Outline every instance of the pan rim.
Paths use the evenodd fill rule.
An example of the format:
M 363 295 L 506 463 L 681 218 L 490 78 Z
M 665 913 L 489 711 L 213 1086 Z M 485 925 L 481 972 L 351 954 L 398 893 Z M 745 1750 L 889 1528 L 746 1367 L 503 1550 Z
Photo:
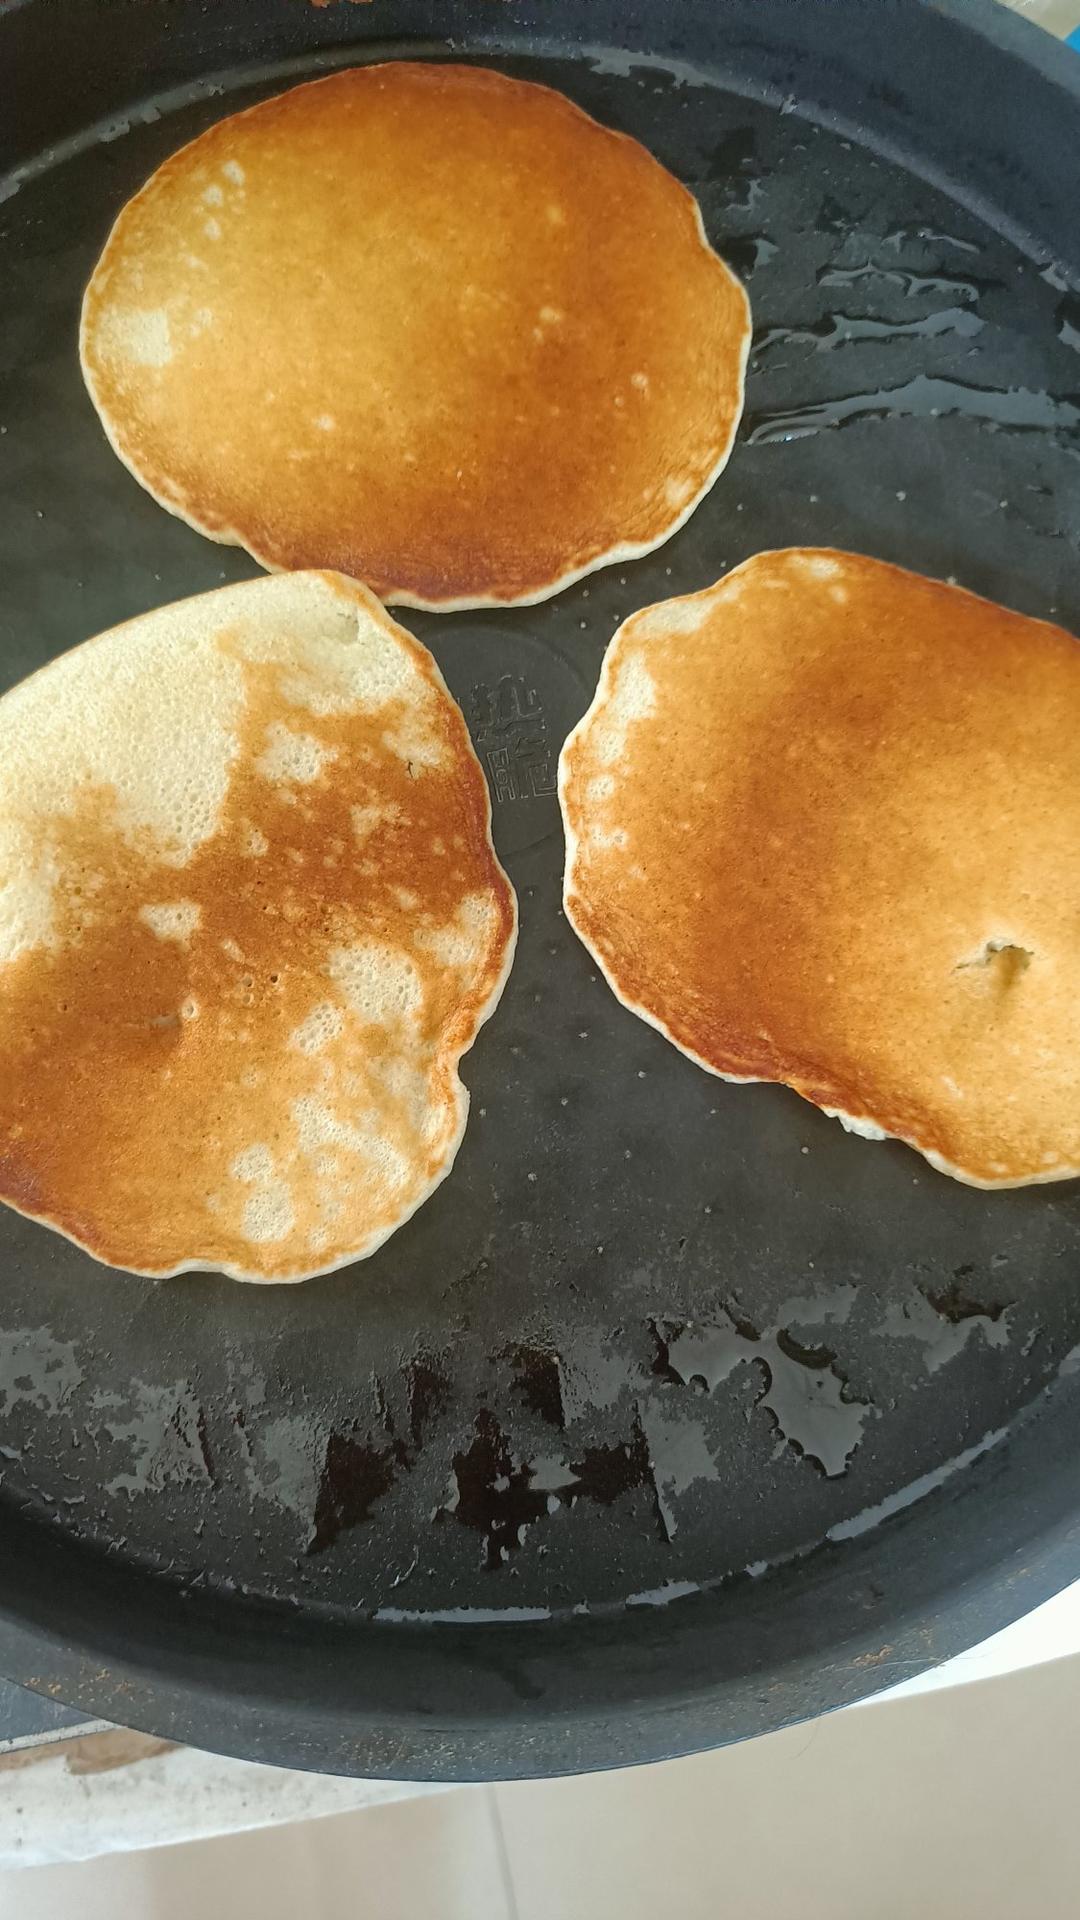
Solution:
M 254 1692 L 249 1675 L 224 1684 L 229 1652 L 217 1647 L 199 1675 L 182 1642 L 180 1589 L 175 1589 L 174 1672 L 156 1668 L 136 1650 L 120 1658 L 98 1632 L 73 1640 L 47 1609 L 34 1620 L 8 1591 L 10 1572 L 0 1583 L 0 1664 L 12 1677 L 52 1698 L 69 1698 L 103 1716 L 251 1758 L 379 1777 L 448 1781 L 535 1776 L 672 1757 L 785 1724 L 873 1694 L 891 1674 L 880 1657 L 884 1631 L 872 1623 L 829 1642 L 829 1658 L 795 1656 L 771 1673 L 793 1681 L 783 1698 L 754 1704 L 753 1691 L 768 1689 L 750 1670 L 738 1689 L 723 1679 L 688 1679 L 688 1692 L 612 1705 L 521 1699 L 498 1718 L 434 1717 L 417 1709 L 402 1712 L 396 1720 L 329 1698 L 316 1710 Z M 989 1478 L 1004 1476 L 1018 1482 L 1016 1528 L 992 1558 L 985 1555 L 945 1602 L 924 1599 L 882 1624 L 892 1652 L 913 1673 L 930 1667 L 998 1629 L 1080 1576 L 1080 1468 L 1069 1463 L 1080 1458 L 1080 1395 L 1070 1387 L 1019 1416 L 1005 1443 L 962 1477 L 963 1486 L 924 1501 L 837 1556 L 833 1566 L 853 1569 L 842 1578 L 871 1580 L 876 1555 L 899 1539 L 901 1555 L 948 1530 L 954 1498 L 975 1497 Z M 990 0 L 904 0 L 897 10 L 934 15 L 978 36 L 1065 92 L 1080 111 L 1080 64 L 1039 28 Z M 1055 1455 L 1050 1438 L 1059 1427 L 1072 1444 L 1057 1447 L 1054 1471 L 1028 1498 L 1023 1458 Z M 492 37 L 473 40 L 461 58 L 554 49 Z M 644 1648 L 678 1629 L 677 1601 L 654 1611 Z M 511 1665 L 522 1630 L 509 1624 L 496 1628 L 498 1663 Z M 4 1517 L 14 1543 L 44 1523 L 11 1511 Z M 393 1626 L 384 1634 L 443 1634 L 457 1629 Z M 488 1652 L 494 1628 L 486 1623 L 474 1642 Z M 518 33 L 529 5 L 515 5 L 511 24 Z M 68 1541 L 66 1550 L 77 1558 L 97 1551 Z M 367 45 L 357 40 L 350 57 L 367 57 Z M 125 1578 L 139 1572 L 127 1561 Z

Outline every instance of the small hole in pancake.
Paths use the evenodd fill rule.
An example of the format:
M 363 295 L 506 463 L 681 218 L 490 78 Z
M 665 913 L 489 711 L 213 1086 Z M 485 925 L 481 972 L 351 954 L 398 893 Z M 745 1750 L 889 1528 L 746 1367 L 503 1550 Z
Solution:
M 1001 990 L 1006 990 L 1016 984 L 1029 967 L 1034 956 L 1033 952 L 1013 942 L 992 937 L 986 941 L 975 956 L 957 963 L 956 971 L 979 970 L 989 972 Z

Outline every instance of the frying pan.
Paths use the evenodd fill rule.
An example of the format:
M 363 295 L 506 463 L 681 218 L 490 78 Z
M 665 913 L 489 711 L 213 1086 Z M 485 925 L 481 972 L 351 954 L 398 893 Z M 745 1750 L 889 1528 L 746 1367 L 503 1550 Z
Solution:
M 155 1284 L 96 1268 L 74 1246 L 5 1210 L 0 1218 L 0 1668 L 11 1677 L 108 1718 L 235 1754 L 337 1772 L 454 1780 L 641 1762 L 743 1737 L 850 1701 L 956 1653 L 1080 1575 L 1080 1191 L 1072 1184 L 988 1196 L 950 1183 L 902 1146 L 858 1141 L 784 1089 L 730 1087 L 704 1074 L 618 1005 L 562 920 L 555 755 L 589 700 L 611 630 L 634 607 L 709 583 L 756 548 L 814 541 L 867 550 L 1080 630 L 1080 235 L 1077 230 L 1080 61 L 992 5 L 963 0 L 397 0 L 315 9 L 298 0 L 10 0 L 0 13 L 0 670 L 4 686 L 101 627 L 256 570 L 160 511 L 112 457 L 82 389 L 75 349 L 79 295 L 116 210 L 165 155 L 224 113 L 338 63 L 409 55 L 480 60 L 560 87 L 601 119 L 638 136 L 699 195 L 710 237 L 749 283 L 757 330 L 744 425 L 729 470 L 687 526 L 659 553 L 526 610 L 406 618 L 437 656 L 494 779 L 496 841 L 521 897 L 520 953 L 505 999 L 465 1064 L 473 1115 L 453 1178 L 365 1265 L 297 1288 L 243 1288 L 208 1275 Z

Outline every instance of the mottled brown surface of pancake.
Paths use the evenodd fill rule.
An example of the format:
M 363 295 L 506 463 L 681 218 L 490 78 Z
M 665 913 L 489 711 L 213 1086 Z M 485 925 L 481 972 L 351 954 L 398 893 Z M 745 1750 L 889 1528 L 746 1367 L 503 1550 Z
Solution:
M 215 539 L 243 545 L 267 567 L 333 566 L 370 584 L 383 599 L 436 608 L 541 599 L 586 570 L 655 547 L 684 520 L 727 460 L 740 412 L 750 322 L 745 292 L 705 241 L 696 200 L 634 140 L 604 128 L 555 91 L 481 69 L 396 62 L 337 73 L 226 119 L 168 160 L 120 214 L 86 292 L 80 348 L 87 385 L 116 451 L 157 500 Z
M 797 549 L 757 555 L 708 591 L 634 614 L 612 639 L 594 704 L 564 748 L 559 781 L 568 843 L 565 898 L 569 916 L 621 999 L 707 1068 L 729 1077 L 784 1081 L 820 1107 L 913 1144 L 942 1169 L 979 1186 L 1062 1179 L 1080 1168 L 1080 647 L 1065 631 L 872 559 L 836 552 Z
M 500 995 L 516 929 L 514 896 L 491 848 L 488 792 L 461 716 L 430 657 L 363 589 L 330 574 L 262 579 L 151 613 L 64 655 L 0 700 L 0 1199 L 66 1233 L 102 1261 L 153 1275 L 201 1265 L 253 1280 L 300 1279 L 371 1251 L 427 1197 L 452 1164 L 468 1111 L 457 1062 Z

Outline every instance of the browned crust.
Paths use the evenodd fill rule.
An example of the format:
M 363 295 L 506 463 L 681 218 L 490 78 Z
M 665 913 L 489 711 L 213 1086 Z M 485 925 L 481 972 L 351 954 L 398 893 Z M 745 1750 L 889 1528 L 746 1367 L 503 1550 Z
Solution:
M 757 555 L 705 593 L 634 614 L 612 639 L 595 702 L 563 749 L 559 786 L 567 834 L 566 911 L 620 998 L 711 1071 L 736 1079 L 783 1081 L 820 1107 L 909 1142 L 945 1171 L 978 1186 L 1062 1179 L 1080 1168 L 1080 650 L 1065 631 L 862 555 L 793 550 Z M 651 713 L 610 735 L 626 668 L 648 672 L 656 699 Z
M 88 388 L 117 454 L 159 502 L 216 540 L 243 545 L 267 568 L 330 566 L 368 582 L 384 599 L 431 608 L 536 601 L 597 566 L 655 548 L 683 522 L 727 461 L 738 421 L 750 327 L 745 292 L 705 241 L 696 200 L 632 138 L 604 128 L 555 91 L 481 69 L 402 62 L 335 73 L 224 120 L 167 160 L 119 215 L 84 297 L 80 350 Z

